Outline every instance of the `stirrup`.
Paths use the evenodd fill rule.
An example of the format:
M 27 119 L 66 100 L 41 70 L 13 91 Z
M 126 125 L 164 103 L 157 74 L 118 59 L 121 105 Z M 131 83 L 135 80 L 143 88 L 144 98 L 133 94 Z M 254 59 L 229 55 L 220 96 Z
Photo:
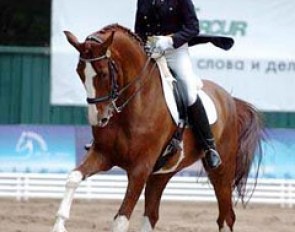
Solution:
M 89 151 L 92 145 L 92 143 L 89 143 L 84 145 L 84 149 L 87 151 Z
M 211 148 L 207 149 L 209 150 L 205 150 L 205 155 L 203 159 L 206 164 L 209 168 L 210 169 L 212 170 L 218 168 L 221 164 L 221 160 L 220 156 L 216 150 Z

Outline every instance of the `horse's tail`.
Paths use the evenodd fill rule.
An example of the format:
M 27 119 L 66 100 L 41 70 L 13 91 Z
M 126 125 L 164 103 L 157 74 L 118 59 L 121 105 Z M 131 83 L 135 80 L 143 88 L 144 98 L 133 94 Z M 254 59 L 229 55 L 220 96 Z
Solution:
M 245 199 L 249 192 L 246 187 L 248 178 L 252 164 L 256 161 L 257 162 L 255 179 L 257 180 L 259 169 L 261 162 L 262 158 L 262 154 L 261 143 L 264 137 L 264 132 L 261 117 L 256 108 L 250 104 L 242 100 L 235 98 L 238 120 L 238 133 L 239 139 L 238 143 L 239 145 L 237 153 L 236 162 L 235 185 L 238 195 L 241 199 L 243 204 L 247 203 Z M 250 192 L 249 200 L 252 195 L 255 188 L 256 183 Z

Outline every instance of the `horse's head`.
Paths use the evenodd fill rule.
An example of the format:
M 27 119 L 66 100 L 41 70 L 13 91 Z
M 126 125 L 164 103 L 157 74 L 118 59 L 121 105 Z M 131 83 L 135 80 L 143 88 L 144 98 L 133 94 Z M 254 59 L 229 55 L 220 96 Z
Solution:
M 130 30 L 118 25 L 111 25 L 98 32 L 88 36 L 84 42 L 80 43 L 76 37 L 71 32 L 65 31 L 68 42 L 80 52 L 80 59 L 77 68 L 78 73 L 87 93 L 88 111 L 88 116 L 90 125 L 102 127 L 106 126 L 113 115 L 114 111 L 120 112 L 121 108 L 116 106 L 116 102 L 120 95 L 129 91 L 130 88 L 126 87 L 127 83 L 132 82 L 128 77 L 134 78 L 142 67 L 141 63 L 144 62 L 145 53 L 143 49 L 139 49 L 141 41 Z
M 111 57 L 111 47 L 115 33 L 113 31 L 104 41 L 100 38 L 94 35 L 88 36 L 85 42 L 80 43 L 72 33 L 66 31 L 65 33 L 69 43 L 77 49 L 80 54 L 80 59 L 76 70 L 86 90 L 88 106 L 88 116 L 90 125 L 104 127 L 108 123 L 110 118 L 112 117 L 114 108 L 112 104 L 116 99 L 118 94 L 117 75 L 116 65 Z

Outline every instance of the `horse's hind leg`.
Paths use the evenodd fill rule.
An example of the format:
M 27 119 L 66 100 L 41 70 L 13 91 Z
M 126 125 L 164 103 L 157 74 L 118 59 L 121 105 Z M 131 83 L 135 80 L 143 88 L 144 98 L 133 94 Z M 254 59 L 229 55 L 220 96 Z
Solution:
M 217 176 L 211 177 L 212 182 L 214 187 L 216 196 L 218 201 L 219 212 L 219 216 L 217 220 L 217 223 L 219 227 L 219 232 L 233 231 L 233 227 L 235 222 L 235 214 L 233 209 L 232 200 L 232 190 L 231 181 L 227 179 L 228 175 L 217 174 Z M 227 229 L 224 224 L 224 223 L 225 221 L 228 227 Z
M 66 232 L 65 225 L 65 221 L 69 219 L 70 211 L 71 206 L 75 191 L 81 182 L 81 181 L 90 176 L 100 171 L 110 170 L 111 166 L 106 158 L 99 154 L 92 148 L 91 148 L 86 155 L 86 157 L 82 164 L 73 170 L 69 175 L 66 182 L 64 196 L 62 200 L 58 211 L 56 216 L 57 216 L 52 232 Z
M 143 221 L 140 232 L 152 232 L 159 218 L 159 209 L 162 193 L 170 179 L 174 174 L 175 173 L 170 173 L 168 174 L 164 174 L 154 175 L 150 176 L 147 182 L 145 190 L 145 209 Z

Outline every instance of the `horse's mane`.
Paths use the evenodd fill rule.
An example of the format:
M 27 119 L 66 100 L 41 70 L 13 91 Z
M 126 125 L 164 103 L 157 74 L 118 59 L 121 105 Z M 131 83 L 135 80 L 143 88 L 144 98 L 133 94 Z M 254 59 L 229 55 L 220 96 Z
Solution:
M 120 31 L 126 34 L 137 42 L 142 46 L 143 44 L 143 42 L 141 38 L 136 34 L 130 30 L 130 29 L 123 26 L 117 23 L 113 24 L 111 24 L 104 27 L 99 31 L 95 33 L 97 33 L 104 34 L 111 31 Z

